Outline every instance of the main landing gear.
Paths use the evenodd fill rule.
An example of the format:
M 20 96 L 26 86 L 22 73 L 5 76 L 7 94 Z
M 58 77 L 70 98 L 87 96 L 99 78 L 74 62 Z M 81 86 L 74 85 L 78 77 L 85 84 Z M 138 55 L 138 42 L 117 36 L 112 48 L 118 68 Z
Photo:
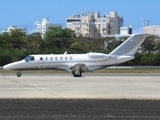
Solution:
M 82 76 L 82 72 L 77 72 L 79 73 L 72 72 L 73 76 L 76 77 L 81 77 Z
M 17 77 L 21 77 L 21 72 L 19 72 L 21 71 L 17 72 Z

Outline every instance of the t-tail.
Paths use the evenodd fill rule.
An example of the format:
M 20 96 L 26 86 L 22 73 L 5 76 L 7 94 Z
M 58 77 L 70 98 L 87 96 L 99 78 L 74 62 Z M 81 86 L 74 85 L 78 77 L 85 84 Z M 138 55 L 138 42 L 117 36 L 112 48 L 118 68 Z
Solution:
M 133 35 L 130 37 L 124 42 L 115 49 L 109 54 L 110 57 L 115 58 L 119 60 L 119 62 L 124 62 L 129 60 L 134 59 L 134 55 L 135 53 L 146 38 L 147 37 L 152 35 L 146 34 L 141 34 L 139 35 Z
M 141 34 L 143 35 L 133 35 L 130 37 L 128 39 L 115 49 L 109 54 L 110 56 L 115 55 L 121 56 L 122 55 L 129 56 L 133 56 L 138 49 L 142 43 L 146 38 L 147 37 L 152 35 L 145 34 Z

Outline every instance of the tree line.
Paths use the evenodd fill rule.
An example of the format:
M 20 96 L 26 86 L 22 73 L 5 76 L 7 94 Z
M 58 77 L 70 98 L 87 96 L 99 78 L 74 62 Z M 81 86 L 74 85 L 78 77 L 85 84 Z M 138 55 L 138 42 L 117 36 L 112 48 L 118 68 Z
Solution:
M 44 38 L 42 40 L 41 34 L 36 32 L 28 35 L 17 30 L 11 30 L 11 32 L 7 32 L 0 34 L 0 66 L 2 66 L 8 63 L 20 60 L 27 56 L 27 55 L 34 54 L 61 54 L 65 52 L 66 51 L 71 54 L 80 53 L 95 52 L 99 52 L 108 54 L 109 53 L 119 45 L 127 39 L 127 37 L 124 37 L 117 40 L 116 38 L 96 38 L 84 37 L 82 36 L 76 37 L 75 33 L 71 29 L 58 27 L 50 27 L 46 33 Z M 160 38 L 156 36 L 151 36 L 146 39 L 143 43 L 140 50 L 135 54 L 135 59 L 131 61 L 121 64 L 124 65 L 136 66 L 139 65 L 160 65 Z

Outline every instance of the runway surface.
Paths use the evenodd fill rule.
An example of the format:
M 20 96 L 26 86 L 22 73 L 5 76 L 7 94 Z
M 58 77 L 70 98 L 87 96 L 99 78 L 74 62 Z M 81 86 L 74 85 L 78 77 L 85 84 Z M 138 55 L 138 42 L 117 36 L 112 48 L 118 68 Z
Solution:
M 97 100 L 91 99 L 1 99 L 0 102 L 0 119 L 3 120 L 159 120 L 160 118 L 160 101 L 142 100 L 109 100 L 105 99 L 101 100 L 95 99 Z
M 160 75 L 158 74 L 105 74 L 91 73 L 83 74 L 83 77 L 74 77 L 69 73 L 57 73 L 53 74 L 38 74 L 32 75 L 28 74 L 24 74 L 19 78 L 15 75 L 7 75 L 1 74 L 0 77 L 0 98 L 45 98 L 72 99 L 76 98 L 76 99 L 80 98 L 81 99 L 160 99 Z
M 23 120 L 27 119 L 42 120 L 54 119 L 55 120 L 62 120 L 66 119 L 73 120 L 77 119 L 80 120 L 98 120 L 96 119 L 104 120 L 108 119 L 113 120 L 123 120 L 125 119 L 130 120 L 136 119 L 144 120 L 149 119 L 160 120 L 160 74 L 156 73 L 157 74 L 111 74 L 89 73 L 83 74 L 83 77 L 72 77 L 70 73 L 38 74 L 24 74 L 19 79 L 14 73 L 8 74 L 0 73 L 0 119 L 7 120 Z

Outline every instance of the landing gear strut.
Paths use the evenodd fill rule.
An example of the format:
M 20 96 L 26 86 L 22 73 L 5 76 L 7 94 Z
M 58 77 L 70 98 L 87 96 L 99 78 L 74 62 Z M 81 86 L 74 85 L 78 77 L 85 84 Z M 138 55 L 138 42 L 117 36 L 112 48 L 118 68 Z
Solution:
M 17 77 L 21 77 L 21 72 L 17 72 Z

